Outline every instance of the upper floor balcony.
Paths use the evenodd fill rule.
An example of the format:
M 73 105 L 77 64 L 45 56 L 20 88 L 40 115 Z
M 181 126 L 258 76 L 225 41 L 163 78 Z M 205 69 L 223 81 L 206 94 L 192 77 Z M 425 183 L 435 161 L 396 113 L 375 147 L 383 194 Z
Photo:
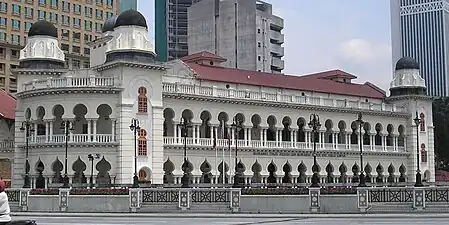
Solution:
M 277 16 L 273 15 L 271 18 L 270 22 L 270 26 L 278 30 L 282 30 L 284 27 L 284 20 L 281 18 Z
M 271 53 L 272 53 L 280 57 L 284 56 L 284 47 L 280 46 L 282 45 L 276 44 L 270 44 L 270 49 Z
M 282 33 L 278 31 L 270 30 L 270 39 L 279 44 L 285 43 L 284 42 L 284 34 L 282 34 Z

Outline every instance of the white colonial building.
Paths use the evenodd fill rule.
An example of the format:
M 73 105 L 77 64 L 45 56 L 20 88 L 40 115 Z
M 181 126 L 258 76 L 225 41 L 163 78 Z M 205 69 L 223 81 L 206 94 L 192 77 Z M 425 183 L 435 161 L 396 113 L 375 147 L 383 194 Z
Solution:
M 359 173 L 361 165 L 373 182 L 413 182 L 418 163 L 426 181 L 434 182 L 434 149 L 431 99 L 424 94 L 426 88 L 414 59 L 404 58 L 397 63 L 395 79 L 391 82 L 391 94 L 388 98 L 382 90 L 370 83 L 361 84 L 351 83 L 357 77 L 339 70 L 330 71 L 303 76 L 289 76 L 226 68 L 219 65 L 227 60 L 205 51 L 166 63 L 158 61 L 147 35 L 147 26 L 144 17 L 136 11 L 130 10 L 106 22 L 103 37 L 91 43 L 91 69 L 68 70 L 64 68 L 64 55 L 57 42 L 57 31 L 51 23 L 43 21 L 36 22 L 30 29 L 27 46 L 20 53 L 20 67 L 13 71 L 18 78 L 18 86 L 15 121 L 15 144 L 13 174 L 13 186 L 23 186 L 27 148 L 33 187 L 39 179 L 46 185 L 59 184 L 66 168 L 72 184 L 83 184 L 92 172 L 95 177 L 94 182 L 104 184 L 130 184 L 136 170 L 142 182 L 160 183 L 180 183 L 184 156 L 184 143 L 187 149 L 187 159 L 194 183 L 223 182 L 216 176 L 222 174 L 223 164 L 227 175 L 234 175 L 236 144 L 238 151 L 238 167 L 244 174 L 246 183 L 266 183 L 268 177 L 273 177 L 279 182 L 290 182 L 282 177 L 290 177 L 291 182 L 310 183 L 313 146 L 312 131 L 308 125 L 312 113 L 319 115 L 321 126 L 316 137 L 317 158 L 322 182 L 351 182 L 353 175 Z M 135 135 L 130 129 L 132 119 L 138 119 L 141 130 Z M 181 118 L 189 122 L 187 137 L 182 137 Z M 231 126 L 235 118 L 243 123 L 239 132 Z M 93 171 L 87 154 L 100 154 L 93 162 Z M 362 130 L 356 121 L 360 112 L 363 118 Z M 413 121 L 417 112 L 421 121 L 417 127 Z M 360 165 L 360 145 L 363 151 L 364 163 Z M 22 126 L 30 124 L 28 136 Z M 67 121 L 70 129 L 60 128 Z M 67 143 L 67 163 L 65 156 Z

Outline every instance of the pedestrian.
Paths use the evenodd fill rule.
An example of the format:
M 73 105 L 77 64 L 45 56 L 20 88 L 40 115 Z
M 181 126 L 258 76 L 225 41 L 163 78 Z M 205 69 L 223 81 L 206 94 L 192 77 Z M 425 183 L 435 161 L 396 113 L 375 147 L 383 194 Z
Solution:
M 4 225 L 8 224 L 11 220 L 10 213 L 10 209 L 9 204 L 8 197 L 5 191 L 6 185 L 6 183 L 2 180 L 0 180 L 0 225 Z

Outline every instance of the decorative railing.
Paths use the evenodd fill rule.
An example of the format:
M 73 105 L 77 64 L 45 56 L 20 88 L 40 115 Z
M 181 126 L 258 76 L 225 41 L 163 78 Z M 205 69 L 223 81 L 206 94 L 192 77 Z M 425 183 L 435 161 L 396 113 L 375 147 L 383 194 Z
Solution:
M 278 102 L 298 104 L 322 106 L 327 107 L 331 107 L 348 108 L 377 111 L 396 112 L 407 112 L 406 108 L 404 107 L 382 103 L 378 103 L 359 101 L 344 99 L 336 99 L 320 97 L 295 95 L 293 94 L 272 93 L 261 91 L 256 91 L 236 89 L 225 89 L 212 86 L 201 86 L 188 84 L 172 83 L 163 83 L 163 91 L 169 93 L 186 94 L 226 98 L 267 101 L 270 102 Z
M 92 76 L 88 77 L 73 77 L 67 76 L 69 77 L 53 78 L 48 78 L 44 80 L 35 80 L 23 83 L 23 91 L 27 91 L 40 89 L 59 88 L 65 88 L 88 87 L 114 87 L 114 77 L 96 77 Z
M 313 149 L 312 143 L 301 142 L 281 141 L 280 142 L 274 141 L 246 140 L 237 140 L 237 148 L 258 148 L 281 149 Z M 324 150 L 344 150 L 359 151 L 361 147 L 357 144 L 345 144 L 323 143 L 317 143 L 317 149 Z M 363 148 L 364 151 L 379 152 L 405 152 L 405 147 L 399 146 L 388 146 L 364 145 Z M 207 138 L 187 138 L 186 140 L 188 146 L 207 146 L 212 147 L 214 143 L 213 139 Z M 164 145 L 169 146 L 179 146 L 184 145 L 184 138 L 168 137 L 164 137 Z M 216 146 L 221 148 L 225 147 L 229 147 L 228 139 L 216 139 Z M 231 147 L 235 148 L 235 140 L 231 142 Z
M 0 150 L 10 150 L 14 148 L 14 141 L 12 140 L 8 140 L 6 141 L 0 141 Z
M 5 191 L 8 197 L 8 201 L 11 202 L 17 202 L 17 204 L 20 200 L 20 189 L 9 189 L 5 190 Z
M 60 143 L 65 143 L 67 138 L 67 142 L 70 143 L 91 143 L 89 142 L 98 143 L 111 143 L 116 142 L 116 138 L 115 135 L 109 134 L 70 134 L 69 136 L 58 134 L 57 134 L 50 135 L 29 136 L 29 144 L 37 144 Z
M 413 188 L 405 188 L 397 187 L 399 188 L 392 187 L 388 187 L 390 188 L 373 188 L 369 190 L 369 201 L 372 203 L 384 203 L 388 202 L 405 203 L 409 203 L 413 202 Z
M 153 203 L 158 202 L 158 203 L 162 202 L 166 203 L 171 202 L 178 202 L 179 200 L 179 190 L 175 189 L 144 189 L 142 192 L 143 196 L 142 201 L 145 203 Z
M 426 202 L 442 202 L 449 203 L 449 188 L 447 187 L 440 187 L 436 188 L 431 188 L 426 190 L 425 193 L 425 198 Z

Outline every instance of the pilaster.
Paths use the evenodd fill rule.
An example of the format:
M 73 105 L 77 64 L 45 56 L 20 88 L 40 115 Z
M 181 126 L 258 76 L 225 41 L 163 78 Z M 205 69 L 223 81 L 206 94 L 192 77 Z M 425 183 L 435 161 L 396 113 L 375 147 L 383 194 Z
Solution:
M 162 132 L 163 128 L 164 119 L 163 112 L 163 108 L 159 107 L 153 107 L 153 129 L 152 136 L 153 140 L 152 157 L 152 184 L 163 184 L 163 177 L 164 173 L 163 169 L 164 159 L 163 132 Z
M 135 150 L 133 133 L 130 131 L 129 126 L 133 117 L 132 104 L 122 104 L 120 108 L 120 113 L 117 125 L 118 135 L 119 148 L 117 154 L 116 170 L 117 178 L 117 183 L 122 184 L 131 184 L 134 172 L 134 148 Z

